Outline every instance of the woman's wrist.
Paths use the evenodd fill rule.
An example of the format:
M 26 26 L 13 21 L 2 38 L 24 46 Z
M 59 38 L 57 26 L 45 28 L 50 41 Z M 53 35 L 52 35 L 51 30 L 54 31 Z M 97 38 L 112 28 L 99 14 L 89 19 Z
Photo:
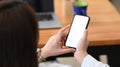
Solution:
M 76 51 L 74 54 L 75 59 L 81 64 L 84 59 L 88 54 L 87 51 L 79 50 L 81 51 Z
M 43 48 L 41 48 L 41 56 L 43 56 L 45 58 L 49 57 L 49 55 L 48 50 L 47 50 Z
M 80 52 L 80 59 L 77 61 L 81 64 L 84 59 L 88 54 L 87 52 Z

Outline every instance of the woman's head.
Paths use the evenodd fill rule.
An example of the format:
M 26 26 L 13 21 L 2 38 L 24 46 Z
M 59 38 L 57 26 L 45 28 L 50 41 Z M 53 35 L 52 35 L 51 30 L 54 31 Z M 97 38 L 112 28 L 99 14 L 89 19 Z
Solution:
M 5 67 L 37 67 L 37 59 L 36 52 L 38 37 L 38 31 L 37 20 L 34 10 L 30 7 L 28 3 L 24 2 L 20 3 L 21 2 L 9 1 L 0 1 L 0 66 Z

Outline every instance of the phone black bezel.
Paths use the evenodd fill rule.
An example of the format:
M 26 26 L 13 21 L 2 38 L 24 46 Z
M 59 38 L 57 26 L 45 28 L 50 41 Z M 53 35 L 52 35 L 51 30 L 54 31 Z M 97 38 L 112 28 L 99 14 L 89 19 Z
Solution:
M 66 39 L 64 43 L 66 46 L 66 42 L 71 29 L 73 22 L 74 19 L 76 15 L 74 15 L 71 23 L 70 24 L 70 29 L 69 27 L 68 33 L 66 37 Z M 89 18 L 85 29 L 87 29 L 90 21 L 90 17 L 88 16 L 84 16 Z M 76 49 L 77 48 L 73 47 L 67 46 L 67 47 Z M 84 15 L 79 15 L 82 16 Z

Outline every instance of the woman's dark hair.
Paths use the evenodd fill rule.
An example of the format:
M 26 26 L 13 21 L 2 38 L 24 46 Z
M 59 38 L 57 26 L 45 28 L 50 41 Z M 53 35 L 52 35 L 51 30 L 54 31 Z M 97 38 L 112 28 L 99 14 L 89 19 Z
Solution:
M 34 11 L 29 5 L 27 2 L 21 2 L 23 3 L 12 1 L 8 1 L 10 2 L 4 1 L 0 1 L 0 67 L 38 67 L 37 56 L 36 57 L 36 52 L 38 41 L 38 33 L 37 18 Z

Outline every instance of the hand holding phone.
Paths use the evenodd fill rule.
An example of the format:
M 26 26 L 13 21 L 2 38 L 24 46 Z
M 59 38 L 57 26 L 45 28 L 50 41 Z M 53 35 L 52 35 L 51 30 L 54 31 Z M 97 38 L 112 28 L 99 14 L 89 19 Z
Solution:
M 69 30 L 69 32 L 66 40 L 65 45 L 69 47 L 76 48 L 78 44 L 78 43 L 82 37 L 85 30 L 86 29 L 87 29 L 89 22 L 90 18 L 88 16 L 76 15 L 75 15 L 73 19 L 73 21 Z

